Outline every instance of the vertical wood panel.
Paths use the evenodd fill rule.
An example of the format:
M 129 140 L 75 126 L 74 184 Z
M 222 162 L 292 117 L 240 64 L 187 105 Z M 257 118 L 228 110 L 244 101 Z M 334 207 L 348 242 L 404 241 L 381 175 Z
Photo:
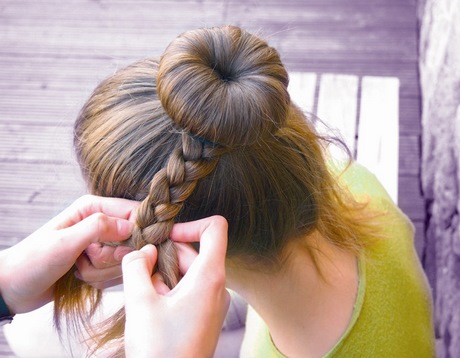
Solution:
M 358 86 L 359 80 L 357 76 L 347 75 L 323 74 L 321 77 L 317 114 L 320 119 L 326 122 L 329 127 L 324 130 L 336 132 L 338 136 L 342 138 L 352 153 L 355 153 L 356 145 L 356 135 L 357 109 L 358 101 Z
M 290 93 L 291 99 L 294 102 L 305 112 L 313 113 L 314 109 L 315 99 L 315 93 L 317 77 L 316 73 L 294 72 L 290 72 L 290 78 L 289 87 L 288 89 Z
M 398 203 L 398 183 L 399 161 L 399 79 L 393 78 L 364 77 L 362 81 L 362 91 L 359 124 L 358 135 L 358 151 L 357 160 L 372 171 L 382 183 L 387 190 L 394 201 Z

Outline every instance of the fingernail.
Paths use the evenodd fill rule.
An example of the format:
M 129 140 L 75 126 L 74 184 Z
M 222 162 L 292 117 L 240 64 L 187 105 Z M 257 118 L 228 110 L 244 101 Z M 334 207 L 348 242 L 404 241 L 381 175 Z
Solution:
M 143 246 L 140 251 L 146 252 L 149 255 L 151 255 L 154 250 L 156 250 L 156 249 L 155 245 L 151 244 L 146 244 L 148 245 Z
M 151 249 L 151 247 L 155 246 L 152 244 L 147 244 L 145 245 L 139 250 L 143 251 L 147 251 Z
M 134 227 L 134 224 L 126 220 L 118 220 L 117 223 L 117 227 L 118 233 L 120 236 L 124 236 L 127 237 L 131 234 Z

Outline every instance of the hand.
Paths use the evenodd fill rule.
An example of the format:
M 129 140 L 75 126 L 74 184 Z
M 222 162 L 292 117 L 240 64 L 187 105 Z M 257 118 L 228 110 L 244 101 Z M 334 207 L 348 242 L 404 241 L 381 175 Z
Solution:
M 70 206 L 38 230 L 14 246 L 0 253 L 0 292 L 8 307 L 12 313 L 23 313 L 36 309 L 52 300 L 54 284 L 62 276 L 76 263 L 79 270 L 79 276 L 86 281 L 93 282 L 97 285 L 121 275 L 121 257 L 128 252 L 128 248 L 103 246 L 99 243 L 110 241 L 120 241 L 129 238 L 133 228 L 132 217 L 139 203 L 123 199 L 105 198 L 87 195 L 78 199 Z
M 172 230 L 171 239 L 177 242 L 200 242 L 200 251 L 198 255 L 188 244 L 177 244 L 180 270 L 184 277 L 172 291 L 162 281 L 158 274 L 152 275 L 157 256 L 156 248 L 149 244 L 139 251 L 132 252 L 125 256 L 122 263 L 125 295 L 126 324 L 125 329 L 125 348 L 127 357 L 190 357 L 195 356 L 212 358 L 231 298 L 225 287 L 225 258 L 227 243 L 227 222 L 223 217 L 215 216 L 193 222 L 176 224 Z

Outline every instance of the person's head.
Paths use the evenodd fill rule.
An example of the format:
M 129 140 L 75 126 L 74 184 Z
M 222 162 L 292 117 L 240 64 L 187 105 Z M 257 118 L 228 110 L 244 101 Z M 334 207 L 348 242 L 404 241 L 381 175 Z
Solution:
M 229 224 L 228 257 L 255 268 L 275 268 L 283 262 L 283 250 L 290 241 L 306 237 L 309 232 L 318 231 L 333 242 L 344 247 L 355 249 L 359 246 L 350 223 L 341 213 L 345 207 L 333 178 L 328 170 L 321 141 L 306 117 L 290 99 L 287 89 L 289 77 L 277 51 L 259 38 L 237 27 L 228 26 L 223 28 L 200 29 L 184 33 L 171 43 L 159 60 L 147 58 L 119 71 L 102 82 L 96 89 L 82 110 L 75 124 L 75 145 L 77 157 L 92 194 L 141 200 L 142 204 L 137 214 L 137 227 L 130 242 L 136 249 L 147 243 L 159 244 L 159 269 L 171 287 L 177 282 L 178 273 L 174 257 L 174 246 L 168 238 L 173 224 L 218 214 L 225 217 Z

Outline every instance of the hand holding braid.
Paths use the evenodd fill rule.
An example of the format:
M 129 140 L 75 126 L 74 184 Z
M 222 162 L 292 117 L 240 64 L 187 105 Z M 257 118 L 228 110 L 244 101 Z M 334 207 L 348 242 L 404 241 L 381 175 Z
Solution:
M 211 173 L 217 164 L 221 149 L 206 145 L 185 133 L 182 136 L 182 148 L 177 148 L 171 155 L 165 167 L 156 173 L 151 183 L 148 195 L 142 203 L 137 212 L 137 228 L 133 231 L 132 244 L 137 250 L 148 243 L 158 245 L 158 270 L 162 275 L 167 285 L 171 288 L 176 285 L 179 279 L 179 271 L 176 251 L 173 243 L 168 239 L 176 218 L 181 210 L 185 200 L 189 197 L 196 187 L 197 181 Z

